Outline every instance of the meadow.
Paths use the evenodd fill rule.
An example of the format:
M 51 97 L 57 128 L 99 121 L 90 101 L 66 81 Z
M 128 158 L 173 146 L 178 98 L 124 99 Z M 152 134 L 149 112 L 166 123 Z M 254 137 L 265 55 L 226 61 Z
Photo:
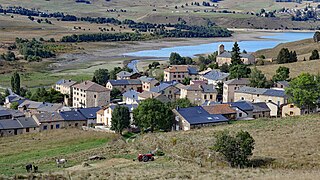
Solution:
M 129 142 L 119 136 L 112 134 L 74 130 L 61 130 L 4 138 L 0 138 L 0 144 L 3 149 L 0 155 L 0 174 L 8 175 L 44 177 L 48 175 L 61 176 L 67 178 L 84 179 L 163 179 L 247 179 L 318 179 L 320 175 L 319 169 L 320 165 L 319 149 L 317 145 L 319 141 L 320 115 L 310 115 L 306 116 L 271 119 L 260 119 L 248 121 L 235 121 L 230 124 L 193 130 L 185 132 L 177 132 L 141 134 Z M 242 130 L 248 131 L 256 141 L 252 159 L 252 167 L 242 169 L 230 168 L 220 155 L 210 150 L 215 141 L 214 134 L 222 130 L 226 130 L 232 133 Z M 165 152 L 165 156 L 157 157 L 154 162 L 142 163 L 132 160 L 139 153 L 144 153 L 158 148 Z M 24 163 L 33 162 L 38 164 L 42 174 L 25 174 Z M 63 157 L 71 160 L 67 168 L 61 169 L 55 168 L 54 159 Z M 87 161 L 90 155 L 103 155 L 108 159 L 100 161 Z M 87 162 L 90 166 L 82 166 L 83 162 Z

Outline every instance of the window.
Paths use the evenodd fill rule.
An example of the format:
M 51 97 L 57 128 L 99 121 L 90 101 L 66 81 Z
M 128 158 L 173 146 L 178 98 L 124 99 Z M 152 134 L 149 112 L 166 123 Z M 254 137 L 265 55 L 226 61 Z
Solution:
M 84 124 L 83 122 L 83 126 L 86 126 L 85 122 Z
M 173 75 L 174 78 L 176 78 L 176 75 Z
M 242 113 L 239 113 L 239 117 L 242 117 Z
M 47 130 L 47 126 L 45 126 L 47 125 L 43 126 L 43 130 Z
M 54 125 L 51 125 L 51 129 L 55 128 L 54 127 Z
M 256 115 L 253 115 L 254 120 L 256 117 Z
M 96 95 L 94 95 L 94 98 L 96 98 Z
M 60 124 L 56 124 L 56 129 L 59 129 L 60 128 Z
M 204 99 L 207 99 L 207 95 L 204 95 Z
M 290 115 L 293 115 L 294 114 L 293 111 L 290 111 Z
M 244 100 L 244 97 L 241 97 L 241 100 Z
M 26 128 L 26 132 L 29 132 L 30 131 L 29 128 Z
M 178 78 L 181 78 L 181 75 L 178 75 Z
M 210 95 L 210 99 L 213 99 L 213 95 Z
M 75 127 L 79 126 L 78 125 L 78 123 L 75 123 Z
M 294 104 L 293 106 L 291 103 L 290 108 L 294 108 Z

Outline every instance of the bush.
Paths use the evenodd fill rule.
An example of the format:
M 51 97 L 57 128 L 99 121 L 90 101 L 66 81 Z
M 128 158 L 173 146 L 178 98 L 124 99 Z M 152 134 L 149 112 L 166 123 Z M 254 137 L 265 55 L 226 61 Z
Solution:
M 252 156 L 252 150 L 253 152 L 255 142 L 251 135 L 247 132 L 246 131 L 242 131 L 238 132 L 235 136 L 231 136 L 228 132 L 224 131 L 223 131 L 216 134 L 216 141 L 212 149 L 221 154 L 222 154 L 231 167 L 244 167 L 248 165 L 249 161 L 248 157 Z

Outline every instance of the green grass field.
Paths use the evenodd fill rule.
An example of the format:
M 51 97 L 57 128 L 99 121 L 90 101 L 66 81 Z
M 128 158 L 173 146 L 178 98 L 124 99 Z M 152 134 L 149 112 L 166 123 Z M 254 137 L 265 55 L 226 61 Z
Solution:
M 55 163 L 55 158 L 68 158 L 68 167 L 79 163 L 78 158 L 91 149 L 102 147 L 108 142 L 111 136 L 104 133 L 86 132 L 73 129 L 68 130 L 59 130 L 51 132 L 45 132 L 12 137 L 8 138 L 1 138 L 0 141 L 1 150 L 0 155 L 0 174 L 7 175 L 11 175 L 21 173 L 25 173 L 25 165 L 29 163 L 37 164 L 41 167 L 40 171 L 45 172 L 58 170 Z

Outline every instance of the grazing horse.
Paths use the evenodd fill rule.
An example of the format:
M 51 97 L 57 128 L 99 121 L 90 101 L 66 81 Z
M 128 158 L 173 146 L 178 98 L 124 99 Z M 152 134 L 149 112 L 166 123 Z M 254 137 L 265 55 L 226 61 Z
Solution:
M 34 174 L 35 173 L 39 172 L 38 171 L 38 166 L 33 165 Z
M 27 164 L 26 166 L 26 170 L 27 172 L 31 172 L 32 170 L 32 164 Z
M 57 166 L 60 167 L 61 167 L 62 164 L 62 167 L 65 167 L 65 165 L 67 162 L 67 160 L 65 159 L 56 159 Z

